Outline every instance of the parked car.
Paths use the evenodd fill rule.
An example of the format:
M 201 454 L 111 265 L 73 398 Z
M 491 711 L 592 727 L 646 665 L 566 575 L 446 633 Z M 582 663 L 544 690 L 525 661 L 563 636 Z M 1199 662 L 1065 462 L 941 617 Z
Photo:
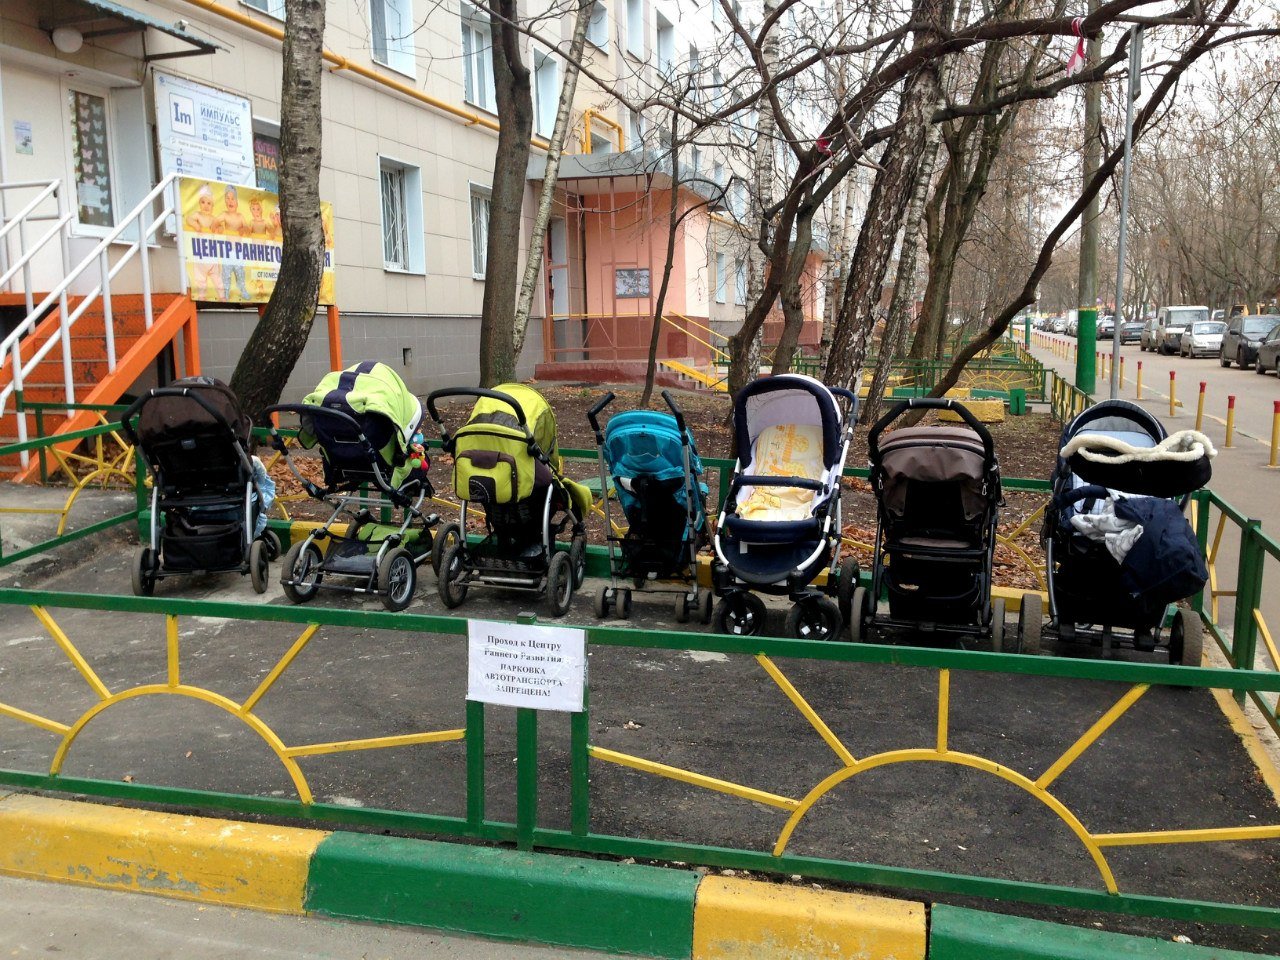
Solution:
M 1121 325 L 1121 344 L 1137 343 L 1141 342 L 1144 329 L 1144 323 L 1139 320 L 1126 320 Z
M 1195 321 L 1209 321 L 1209 310 L 1206 306 L 1196 305 L 1174 305 L 1160 308 L 1157 314 L 1157 350 L 1162 354 L 1170 354 L 1179 350 L 1182 333 Z
M 1179 345 L 1179 355 L 1193 358 L 1199 356 L 1216 356 L 1221 352 L 1222 340 L 1227 325 L 1221 321 L 1203 320 L 1191 323 L 1182 334 Z
M 1073 337 L 1078 336 L 1078 318 L 1068 318 L 1065 331 L 1066 335 Z
M 1067 318 L 1064 316 L 1056 316 L 1053 320 L 1051 329 L 1053 333 L 1062 334 L 1066 332 Z
M 1156 352 L 1159 348 L 1159 320 L 1158 316 L 1154 316 L 1147 319 L 1144 323 L 1140 339 L 1140 349 L 1143 351 L 1149 351 Z
M 1225 308 L 1214 309 L 1211 315 L 1212 320 L 1225 322 Z
M 1280 315 L 1266 314 L 1264 315 L 1238 315 L 1231 318 L 1224 334 L 1219 354 L 1221 366 L 1229 367 L 1233 361 L 1242 369 L 1253 365 L 1256 360 L 1258 345 L 1262 339 L 1280 320 Z
M 1274 370 L 1280 378 L 1280 323 L 1278 323 L 1264 335 L 1257 348 L 1255 363 L 1255 372 L 1263 376 L 1268 370 Z
M 1115 322 L 1114 315 L 1099 315 L 1096 325 L 1096 336 L 1098 340 L 1114 338 Z

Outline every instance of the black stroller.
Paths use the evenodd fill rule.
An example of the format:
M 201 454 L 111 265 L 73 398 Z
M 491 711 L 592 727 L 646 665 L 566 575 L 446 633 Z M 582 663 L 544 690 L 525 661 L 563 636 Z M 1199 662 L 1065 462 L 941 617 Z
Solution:
M 370 360 L 327 374 L 301 404 L 276 405 L 267 411 L 296 414 L 299 419 L 299 442 L 303 448 L 319 447 L 323 468 L 323 488 L 302 474 L 274 425 L 271 432 L 273 445 L 284 454 L 292 471 L 310 496 L 333 507 L 331 516 L 305 539 L 293 545 L 284 558 L 281 583 L 287 598 L 295 604 L 311 600 L 321 588 L 359 594 L 378 594 L 387 610 L 400 611 L 409 605 L 416 589 L 417 567 L 432 557 L 432 529 L 440 517 L 423 513 L 421 506 L 434 493 L 426 472 L 429 466 L 418 432 L 422 414 L 421 405 L 391 367 Z M 399 511 L 399 520 L 383 521 L 383 511 Z M 335 524 L 344 517 L 348 522 L 344 534 L 335 530 Z
M 262 594 L 267 588 L 270 561 L 278 555 L 280 542 L 259 517 L 266 506 L 248 452 L 251 424 L 228 385 L 211 377 L 190 377 L 150 391 L 133 402 L 122 416 L 123 434 L 142 454 L 152 477 L 149 542 L 138 549 L 132 569 L 132 588 L 135 595 L 152 595 L 157 581 L 169 576 L 211 572 L 249 573 L 255 591 Z
M 1191 430 L 1168 436 L 1161 422 L 1144 409 L 1124 400 L 1106 400 L 1086 409 L 1065 426 L 1052 479 L 1052 501 L 1046 510 L 1042 538 L 1045 546 L 1052 632 L 1062 641 L 1080 641 L 1099 647 L 1106 657 L 1117 644 L 1148 653 L 1164 642 L 1170 663 L 1198 666 L 1201 661 L 1203 628 L 1198 613 L 1178 606 L 1169 618 L 1169 605 L 1201 591 L 1209 575 L 1193 531 L 1182 512 L 1190 493 L 1209 482 L 1215 450 L 1206 436 Z M 1018 624 L 1024 648 L 1039 646 L 1043 615 L 1039 598 L 1029 595 Z
M 632 593 L 630 587 L 619 587 L 618 580 L 631 580 L 638 590 L 661 580 L 674 585 L 674 611 L 677 622 L 686 623 L 694 610 L 704 624 L 711 620 L 712 593 L 699 588 L 697 577 L 697 551 L 708 541 L 702 464 L 683 415 L 668 390 L 661 393 L 672 414 L 636 409 L 612 416 L 602 430 L 598 417 L 616 397 L 611 391 L 587 413 L 596 440 L 610 564 L 610 584 L 600 586 L 595 599 L 595 614 L 603 619 L 612 607 L 623 620 L 630 616 Z M 613 533 L 609 491 L 611 485 L 628 524 L 622 537 Z
M 810 585 L 829 563 L 826 592 L 843 596 L 857 579 L 857 565 L 851 560 L 839 567 L 841 528 L 840 482 L 857 413 L 857 398 L 851 391 L 828 387 L 808 376 L 789 374 L 757 379 L 742 389 L 734 399 L 734 423 L 737 458 L 734 475 L 718 522 L 714 544 L 713 584 L 720 601 L 713 616 L 718 632 L 752 636 L 764 631 L 766 606 L 753 591 L 789 596 L 793 604 L 786 621 L 787 634 L 800 639 L 820 640 L 838 637 L 842 624 L 840 605 Z M 843 414 L 837 397 L 846 402 Z
M 877 527 L 870 592 L 861 587 L 853 592 L 850 630 L 853 641 L 874 641 L 887 632 L 936 635 L 957 639 L 990 638 L 994 650 L 1002 649 L 1005 608 L 1002 598 L 992 602 L 991 591 L 998 508 L 1002 500 L 999 468 L 990 434 L 965 406 L 948 399 L 918 398 L 897 403 L 872 429 L 868 438 L 871 483 L 877 503 Z M 966 423 L 964 427 L 913 427 L 894 430 L 881 442 L 885 429 L 909 410 L 952 410 Z M 889 614 L 879 613 L 877 599 L 887 593 Z

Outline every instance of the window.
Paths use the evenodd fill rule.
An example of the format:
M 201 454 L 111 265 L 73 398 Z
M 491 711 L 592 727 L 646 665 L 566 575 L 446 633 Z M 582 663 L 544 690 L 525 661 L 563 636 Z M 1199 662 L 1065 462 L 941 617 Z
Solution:
M 240 0 L 243 4 L 280 20 L 285 20 L 285 9 L 284 0 Z
M 614 141 L 612 137 L 604 136 L 594 132 L 590 136 L 591 149 L 591 153 L 596 154 L 605 154 L 614 152 Z
M 473 277 L 483 280 L 486 274 L 488 236 L 491 207 L 491 189 L 473 184 L 470 189 L 470 209 Z
M 701 151 L 695 144 L 691 149 L 690 161 L 692 177 L 696 178 L 700 175 L 701 169 Z
M 596 0 L 592 7 L 591 15 L 588 25 L 586 39 L 600 50 L 608 50 L 609 28 L 608 10 L 605 3 L 600 0 Z
M 689 50 L 688 61 L 689 89 L 691 99 L 693 103 L 700 104 L 702 100 L 702 85 L 700 56 L 696 48 L 691 46 Z
M 559 104 L 560 84 L 558 62 L 548 53 L 535 50 L 534 58 L 535 62 L 534 91 L 535 107 L 534 129 L 536 134 L 548 139 L 552 136 Z
M 463 6 L 462 31 L 464 82 L 464 100 L 488 112 L 496 112 L 496 103 L 493 87 L 492 45 L 490 27 L 473 7 Z
M 736 179 L 730 187 L 729 196 L 729 207 L 735 219 L 741 221 L 745 219 L 747 210 L 747 194 L 745 182 Z
M 374 61 L 410 76 L 414 76 L 414 64 L 412 0 L 369 0 L 371 42 Z
M 70 131 L 71 160 L 77 221 L 81 226 L 103 231 L 115 226 L 109 121 L 106 92 L 93 93 L 78 89 L 67 89 L 67 102 Z
M 675 53 L 675 34 L 674 25 L 659 13 L 657 17 L 657 39 L 656 46 L 658 70 L 665 75 L 670 73 L 674 65 Z
M 645 55 L 644 28 L 644 0 L 626 0 L 626 47 L 628 53 L 640 59 L 644 59 Z
M 387 158 L 380 158 L 379 164 L 384 268 L 390 271 L 421 273 L 425 270 L 423 247 L 423 229 L 421 179 L 419 169 Z
M 742 259 L 737 259 L 735 266 L 735 302 L 739 305 L 745 305 L 747 293 L 747 284 L 746 261 Z
M 645 117 L 640 111 L 630 110 L 628 114 L 627 135 L 627 149 L 643 149 L 646 127 Z
M 727 280 L 726 257 L 724 253 L 716 253 L 716 289 L 715 298 L 717 303 L 724 304 L 727 302 Z

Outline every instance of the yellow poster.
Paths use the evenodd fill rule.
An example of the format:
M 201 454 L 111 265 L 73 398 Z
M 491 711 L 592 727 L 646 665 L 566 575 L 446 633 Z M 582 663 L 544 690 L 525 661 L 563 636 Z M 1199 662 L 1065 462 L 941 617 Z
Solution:
M 215 181 L 184 177 L 180 179 L 181 217 L 179 241 L 189 293 L 193 300 L 229 303 L 267 303 L 274 288 L 281 259 L 281 219 L 277 194 L 245 186 L 236 186 Z M 319 304 L 335 305 L 333 262 L 333 213 L 331 203 L 321 202 L 325 249 Z

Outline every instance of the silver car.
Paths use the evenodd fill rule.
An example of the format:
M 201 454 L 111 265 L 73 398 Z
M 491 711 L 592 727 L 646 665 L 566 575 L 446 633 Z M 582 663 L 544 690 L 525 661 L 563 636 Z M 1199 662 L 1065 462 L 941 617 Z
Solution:
M 1181 337 L 1179 347 L 1179 355 L 1189 357 L 1216 356 L 1220 353 L 1226 325 L 1223 321 L 1204 320 L 1192 322 L 1184 331 Z

